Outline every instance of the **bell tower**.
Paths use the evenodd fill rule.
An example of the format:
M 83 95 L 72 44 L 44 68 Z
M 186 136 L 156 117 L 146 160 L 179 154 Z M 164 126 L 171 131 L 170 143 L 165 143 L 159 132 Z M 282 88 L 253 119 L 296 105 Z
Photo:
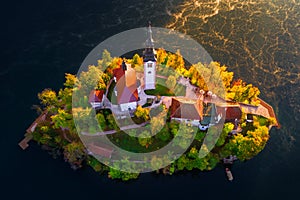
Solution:
M 154 42 L 152 36 L 151 24 L 149 21 L 149 24 L 147 32 L 147 39 L 145 43 L 146 48 L 145 49 L 143 53 L 144 71 L 144 90 L 155 89 L 156 77 L 156 59 L 155 55 Z

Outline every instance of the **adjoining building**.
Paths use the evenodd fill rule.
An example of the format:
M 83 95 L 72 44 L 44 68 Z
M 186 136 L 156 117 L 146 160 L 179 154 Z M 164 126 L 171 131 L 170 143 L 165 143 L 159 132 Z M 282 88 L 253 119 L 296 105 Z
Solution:
M 116 82 L 116 92 L 117 102 L 120 107 L 121 111 L 135 110 L 137 106 L 137 101 L 139 101 L 137 86 L 137 82 L 136 73 L 134 69 L 128 64 L 127 64 L 123 61 L 122 65 L 120 67 L 113 70 L 114 78 Z
M 156 79 L 156 59 L 155 55 L 154 42 L 152 36 L 151 24 L 149 23 L 148 31 L 147 33 L 148 37 L 145 44 L 146 46 L 146 47 L 143 53 L 144 71 L 144 90 L 146 90 L 155 89 Z
M 222 116 L 217 115 L 216 111 L 216 107 L 215 104 L 211 103 L 204 103 L 203 110 L 203 118 L 200 122 L 199 126 L 198 126 L 200 130 L 204 131 L 208 129 L 210 127 L 216 124 L 220 121 L 221 117 Z
M 195 126 L 198 126 L 203 118 L 203 103 L 202 101 L 198 99 L 197 100 L 181 97 L 177 97 L 179 98 L 172 98 L 172 102 L 169 108 L 170 110 L 170 118 L 179 121 L 183 121 L 187 123 L 189 123 Z
M 114 149 L 107 145 L 101 144 L 102 145 L 97 145 L 93 143 L 91 143 L 87 145 L 88 149 L 88 154 L 93 155 L 95 155 L 107 158 L 111 158 L 114 151 Z
M 98 109 L 96 108 L 101 108 L 103 105 L 103 100 L 104 92 L 106 91 L 102 90 L 92 90 L 90 93 L 89 98 L 89 102 L 93 108 Z

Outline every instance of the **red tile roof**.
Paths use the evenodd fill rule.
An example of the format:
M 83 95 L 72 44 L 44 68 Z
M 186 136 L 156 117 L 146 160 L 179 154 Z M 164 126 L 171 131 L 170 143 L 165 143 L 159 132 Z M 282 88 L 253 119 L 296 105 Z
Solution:
M 171 115 L 171 117 L 176 118 L 180 118 L 194 120 L 202 120 L 203 118 L 203 106 L 202 101 L 198 100 L 197 101 L 193 100 L 194 101 L 184 98 L 172 98 L 172 103 L 170 107 Z
M 89 151 L 90 151 L 94 154 L 102 156 L 107 158 L 111 158 L 112 152 L 113 154 L 113 149 L 107 146 L 102 146 L 104 145 L 99 146 L 94 144 L 95 143 L 92 143 L 87 146 Z
M 113 73 L 116 78 L 117 82 L 118 81 L 125 75 L 125 71 L 121 68 L 123 67 L 120 67 L 113 69 Z
M 242 113 L 242 112 L 239 106 L 235 106 L 237 107 L 227 107 L 226 112 L 226 116 L 225 120 L 230 120 L 241 119 Z
M 93 102 L 102 102 L 103 96 L 105 91 L 103 90 L 92 90 L 90 93 L 89 97 L 89 101 L 90 103 Z
M 130 102 L 134 102 L 138 101 L 138 95 L 137 86 L 136 73 L 134 69 L 133 69 L 129 66 L 127 66 L 127 70 L 123 70 L 122 67 L 117 68 L 113 70 L 115 76 L 117 81 L 116 85 L 117 91 L 117 100 L 118 104 L 128 103 Z

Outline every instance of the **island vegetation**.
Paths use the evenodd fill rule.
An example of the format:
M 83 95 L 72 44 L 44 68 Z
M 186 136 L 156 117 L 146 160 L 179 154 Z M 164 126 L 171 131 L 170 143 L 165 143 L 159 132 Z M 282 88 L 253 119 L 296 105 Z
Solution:
M 32 135 L 34 140 L 43 146 L 55 157 L 62 155 L 66 162 L 70 163 L 73 169 L 78 169 L 85 165 L 89 165 L 98 173 L 105 173 L 112 179 L 128 180 L 137 178 L 139 174 L 123 172 L 107 166 L 101 163 L 91 155 L 87 151 L 79 137 L 74 123 L 73 116 L 80 115 L 83 120 L 93 119 L 92 108 L 89 103 L 88 95 L 81 95 L 85 98 L 73 100 L 87 107 L 72 107 L 72 94 L 76 92 L 95 90 L 102 90 L 107 93 L 107 98 L 113 103 L 113 70 L 122 64 L 123 59 L 111 57 L 108 51 L 104 51 L 102 56 L 97 65 L 92 65 L 78 76 L 66 73 L 64 87 L 58 91 L 47 89 L 38 94 L 41 105 L 40 110 L 47 113 L 46 120 L 38 124 Z M 205 136 L 209 142 L 211 136 L 207 134 L 207 130 L 201 130 L 196 127 L 186 125 L 185 132 L 179 139 L 173 142 L 185 148 L 191 136 L 191 132 L 196 132 L 196 136 L 191 144 L 180 158 L 168 166 L 157 171 L 156 173 L 173 174 L 183 170 L 187 171 L 197 169 L 202 171 L 211 170 L 221 163 L 223 158 L 234 155 L 241 161 L 249 160 L 263 150 L 269 138 L 269 127 L 277 123 L 275 118 L 267 118 L 254 114 L 251 121 L 247 120 L 247 114 L 243 113 L 238 125 L 242 130 L 233 134 L 234 124 L 229 122 L 225 123 L 220 136 L 214 148 L 202 159 L 198 155 Z M 150 95 L 155 95 L 158 99 L 162 96 L 185 96 L 185 86 L 177 84 L 178 77 L 186 77 L 192 85 L 204 91 L 213 90 L 214 94 L 221 95 L 219 88 L 225 88 L 225 100 L 256 106 L 260 104 L 259 96 L 260 92 L 258 88 L 239 79 L 235 80 L 233 72 L 227 71 L 227 67 L 216 62 L 207 64 L 199 63 L 187 67 L 179 51 L 174 54 L 161 49 L 157 49 L 157 73 L 162 76 L 167 76 L 166 80 L 158 78 L 156 89 L 145 91 Z M 163 105 L 159 106 L 154 109 L 148 106 L 139 105 L 134 112 L 132 118 L 136 124 L 148 123 L 149 128 L 142 133 L 146 137 L 135 137 L 136 129 L 127 130 L 128 134 L 120 130 L 120 126 L 125 126 L 129 123 L 125 119 L 117 124 L 110 109 L 101 109 L 97 111 L 96 117 L 98 124 L 103 131 L 115 130 L 114 134 L 107 135 L 111 142 L 124 149 L 134 152 L 150 152 L 158 149 L 169 143 L 178 132 L 179 122 L 169 119 L 169 112 Z M 136 53 L 131 59 L 125 59 L 127 63 L 138 72 L 143 72 L 143 59 Z M 83 127 L 81 131 L 95 132 L 91 126 Z M 155 165 L 159 162 L 159 158 L 153 157 L 150 164 Z M 173 69 L 174 73 L 168 76 L 168 69 Z M 212 82 L 220 77 L 222 82 Z M 203 77 L 212 81 L 208 84 Z M 151 132 L 157 132 L 153 137 Z M 221 127 L 211 127 L 212 129 Z

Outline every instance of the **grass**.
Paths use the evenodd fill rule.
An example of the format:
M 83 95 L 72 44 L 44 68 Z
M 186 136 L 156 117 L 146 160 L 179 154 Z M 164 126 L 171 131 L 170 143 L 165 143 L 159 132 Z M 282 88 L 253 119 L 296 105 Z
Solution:
M 256 117 L 258 121 L 260 126 L 268 126 L 269 124 L 268 123 L 268 119 L 264 117 L 260 116 L 256 116 Z
M 158 84 L 156 84 L 156 89 L 149 90 L 145 90 L 145 93 L 148 95 L 153 95 L 158 96 L 156 95 L 165 96 L 175 96 L 175 95 L 170 89 L 165 86 Z
M 166 79 L 160 78 L 156 78 L 156 89 L 152 90 L 145 90 L 145 93 L 148 95 L 153 95 L 158 96 L 156 95 L 165 96 L 185 96 L 185 92 L 186 90 L 185 86 L 181 85 L 182 84 L 177 84 L 173 90 L 169 89 L 166 85 Z
M 138 153 L 143 153 L 152 152 L 161 148 L 168 144 L 172 138 L 173 138 L 171 133 L 169 132 L 168 131 L 169 136 L 165 136 L 166 132 L 162 129 L 163 130 L 159 132 L 154 136 L 152 136 L 153 140 L 152 144 L 150 144 L 148 148 L 144 147 L 140 145 L 137 137 L 130 136 L 130 135 L 122 131 L 120 131 L 116 133 L 111 135 L 107 135 L 108 138 L 112 143 L 121 148 L 128 151 Z
M 114 81 L 112 81 L 110 87 L 108 89 L 107 97 L 110 101 L 112 104 L 117 104 L 117 98 L 114 92 L 114 89 L 116 85 L 116 82 Z

